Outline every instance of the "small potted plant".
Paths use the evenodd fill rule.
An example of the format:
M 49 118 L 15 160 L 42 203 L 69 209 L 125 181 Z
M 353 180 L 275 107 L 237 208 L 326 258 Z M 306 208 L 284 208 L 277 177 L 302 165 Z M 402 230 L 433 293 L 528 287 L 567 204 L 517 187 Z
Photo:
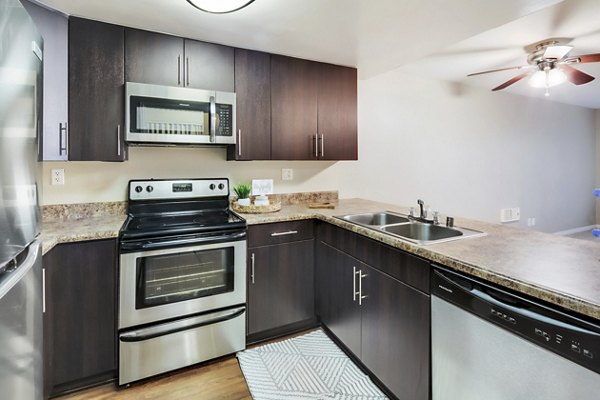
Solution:
M 245 183 L 241 183 L 237 185 L 233 187 L 233 189 L 236 194 L 238 198 L 237 203 L 240 206 L 250 206 L 251 202 L 249 197 L 252 189 L 252 185 Z

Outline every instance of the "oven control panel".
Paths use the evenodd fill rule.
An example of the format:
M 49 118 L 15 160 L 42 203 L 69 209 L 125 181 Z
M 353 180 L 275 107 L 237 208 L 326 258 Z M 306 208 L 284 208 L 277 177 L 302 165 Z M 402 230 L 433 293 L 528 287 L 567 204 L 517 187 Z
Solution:
M 129 200 L 153 200 L 176 199 L 229 196 L 229 183 L 227 178 L 220 178 L 216 179 L 161 180 L 131 180 L 129 183 Z

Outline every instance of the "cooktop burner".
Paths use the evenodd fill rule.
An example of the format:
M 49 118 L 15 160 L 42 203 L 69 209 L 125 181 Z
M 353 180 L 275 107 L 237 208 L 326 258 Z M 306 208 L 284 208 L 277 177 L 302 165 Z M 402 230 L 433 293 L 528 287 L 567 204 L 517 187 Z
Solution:
M 229 193 L 228 179 L 193 179 L 191 180 L 129 181 L 129 197 L 128 218 L 121 231 L 121 238 L 126 239 L 148 238 L 170 236 L 228 230 L 246 229 L 246 221 L 229 210 Z

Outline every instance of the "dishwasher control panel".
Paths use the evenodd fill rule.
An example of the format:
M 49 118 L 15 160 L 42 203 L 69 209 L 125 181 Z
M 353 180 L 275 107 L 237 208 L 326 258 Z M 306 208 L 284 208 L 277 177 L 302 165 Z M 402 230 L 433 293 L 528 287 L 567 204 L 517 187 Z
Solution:
M 431 280 L 431 294 L 443 299 L 459 307 L 544 348 L 560 355 L 595 372 L 600 373 L 600 326 L 546 305 L 507 290 L 446 269 L 436 268 Z

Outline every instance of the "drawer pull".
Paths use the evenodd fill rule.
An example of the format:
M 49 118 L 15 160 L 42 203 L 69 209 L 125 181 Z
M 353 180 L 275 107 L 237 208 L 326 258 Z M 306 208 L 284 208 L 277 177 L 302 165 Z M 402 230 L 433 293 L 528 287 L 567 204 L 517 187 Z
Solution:
M 272 238 L 273 237 L 278 236 L 291 235 L 296 234 L 299 232 L 296 230 L 289 230 L 291 231 L 281 232 L 277 232 L 271 233 Z

